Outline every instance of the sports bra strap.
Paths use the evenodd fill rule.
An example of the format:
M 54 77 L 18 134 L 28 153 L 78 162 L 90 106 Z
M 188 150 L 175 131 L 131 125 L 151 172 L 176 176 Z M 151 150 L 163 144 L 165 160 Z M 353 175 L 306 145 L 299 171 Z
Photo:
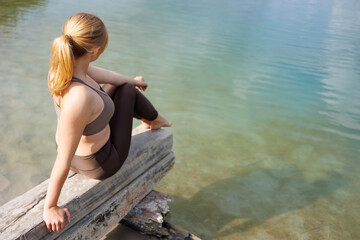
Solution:
M 86 83 L 82 80 L 76 77 L 72 77 L 71 81 L 74 82 L 78 82 L 83 84 L 98 92 L 100 92 L 99 89 L 93 87 Z M 60 108 L 61 104 L 61 97 L 58 98 L 58 102 L 57 104 L 55 100 L 55 104 L 58 105 L 56 106 Z M 99 84 L 100 89 L 104 94 L 105 92 Z

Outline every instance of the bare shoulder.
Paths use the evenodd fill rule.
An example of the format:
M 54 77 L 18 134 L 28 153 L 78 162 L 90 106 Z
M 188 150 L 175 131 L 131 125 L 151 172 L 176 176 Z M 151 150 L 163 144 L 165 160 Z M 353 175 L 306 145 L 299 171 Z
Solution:
M 67 112 L 71 112 L 76 114 L 84 114 L 88 115 L 92 113 L 92 107 L 95 100 L 92 94 L 87 87 L 81 84 L 77 83 L 72 83 L 68 88 L 64 94 L 62 101 L 62 112 L 66 111 Z

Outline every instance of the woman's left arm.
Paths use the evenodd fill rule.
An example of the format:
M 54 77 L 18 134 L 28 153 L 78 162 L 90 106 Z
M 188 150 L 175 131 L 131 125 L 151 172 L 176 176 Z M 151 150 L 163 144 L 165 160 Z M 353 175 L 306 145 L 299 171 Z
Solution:
M 115 86 L 119 86 L 124 84 L 125 83 L 129 83 L 139 88 L 144 91 L 147 87 L 147 83 L 144 80 L 142 76 L 138 76 L 134 78 L 129 77 L 113 71 L 108 70 L 98 67 L 89 65 L 88 71 L 88 75 L 98 83 L 101 84 L 110 84 Z

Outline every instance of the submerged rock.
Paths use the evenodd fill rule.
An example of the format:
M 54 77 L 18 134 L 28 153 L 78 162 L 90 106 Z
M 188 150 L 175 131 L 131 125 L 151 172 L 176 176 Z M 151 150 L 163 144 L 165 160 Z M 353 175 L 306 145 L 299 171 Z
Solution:
M 168 202 L 173 201 L 173 197 L 163 193 L 153 190 L 149 194 L 140 201 L 120 222 L 122 224 L 142 234 L 141 239 L 146 240 L 199 240 L 199 238 L 187 231 L 164 220 L 164 218 L 169 211 Z

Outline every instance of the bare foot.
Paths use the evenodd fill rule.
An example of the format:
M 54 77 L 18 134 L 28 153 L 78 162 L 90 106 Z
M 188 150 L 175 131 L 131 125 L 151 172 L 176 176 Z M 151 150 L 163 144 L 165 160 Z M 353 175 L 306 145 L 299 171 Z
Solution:
M 142 124 L 145 129 L 150 129 L 151 127 L 151 121 L 149 121 L 145 119 L 142 119 L 140 120 Z
M 159 114 L 157 118 L 155 120 L 151 121 L 150 129 L 154 130 L 157 129 L 161 128 L 162 127 L 171 127 L 172 125 L 172 123 L 164 118 L 164 117 Z

